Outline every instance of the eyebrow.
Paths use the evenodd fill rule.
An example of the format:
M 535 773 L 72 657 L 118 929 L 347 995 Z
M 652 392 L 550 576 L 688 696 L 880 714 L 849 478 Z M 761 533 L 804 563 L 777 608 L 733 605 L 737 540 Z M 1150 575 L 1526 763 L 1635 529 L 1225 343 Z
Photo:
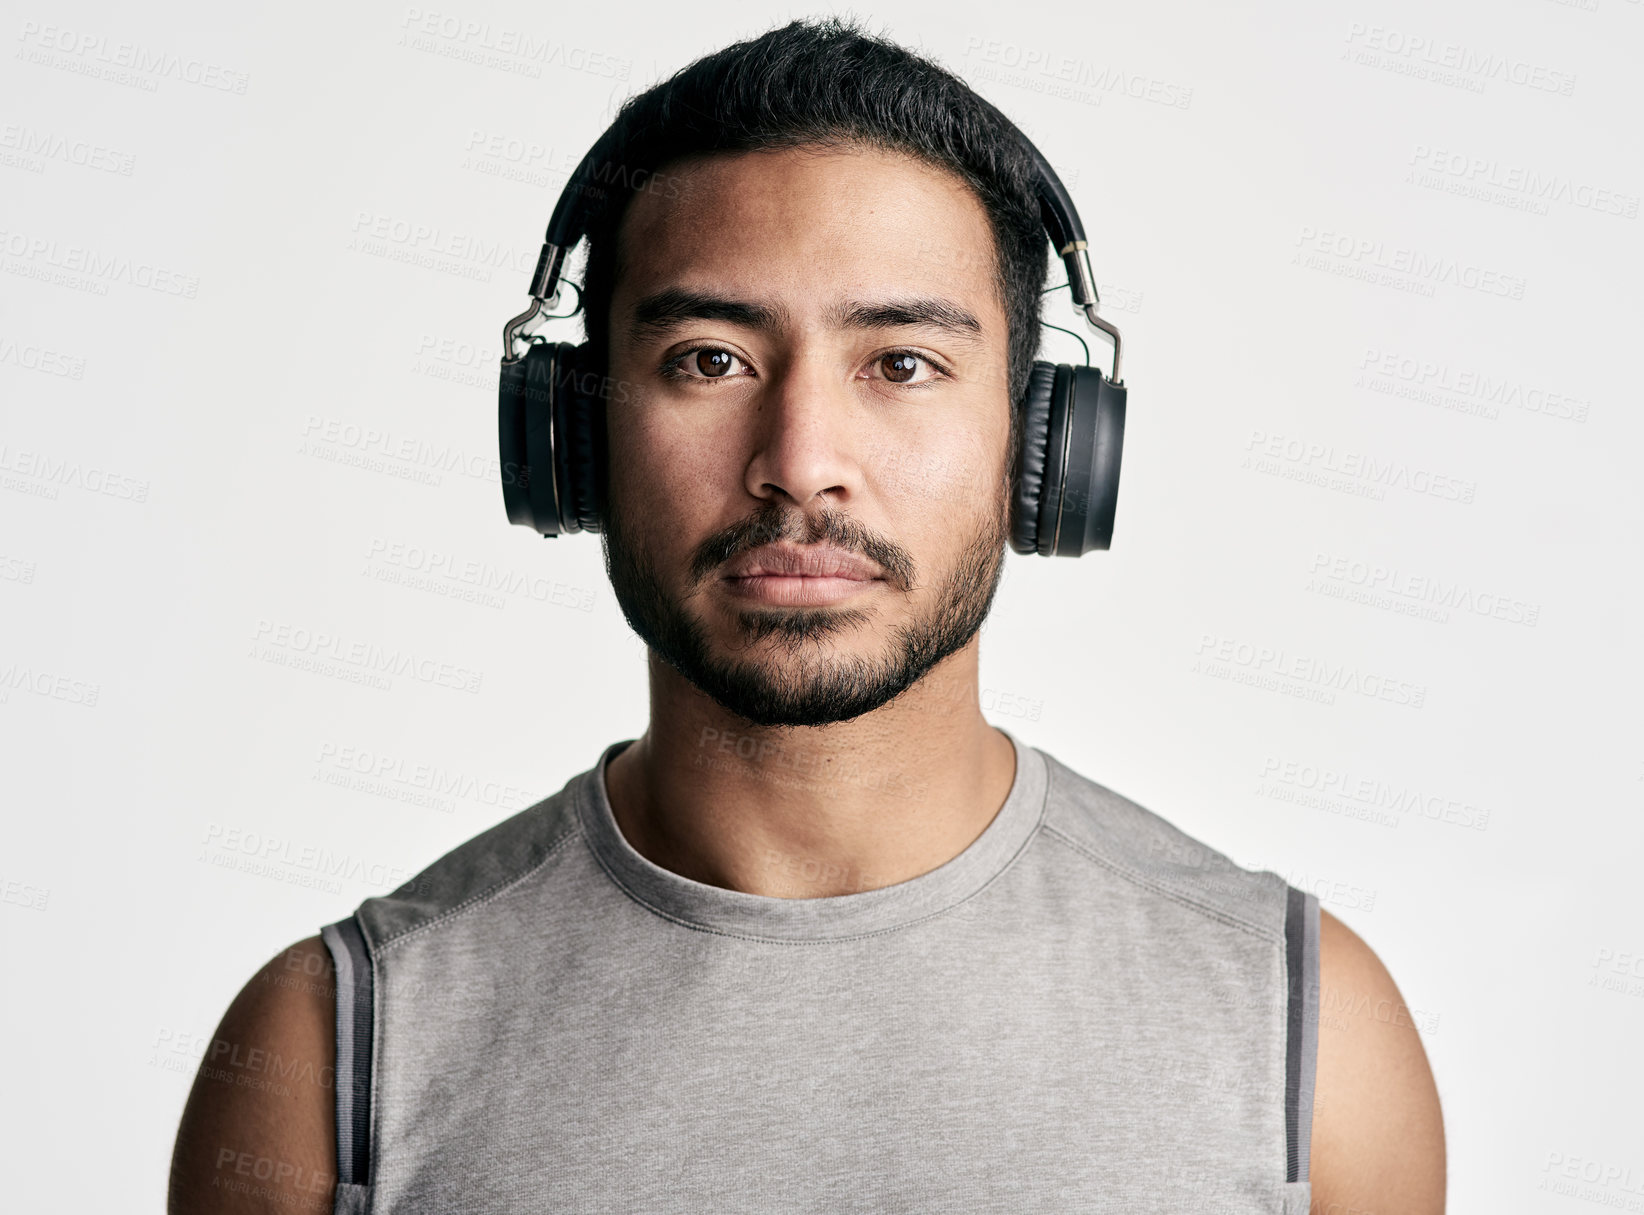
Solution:
M 657 336 L 684 322 L 694 320 L 725 322 L 768 333 L 791 326 L 793 316 L 784 306 L 733 298 L 671 286 L 639 299 L 634 306 L 628 333 L 636 340 Z M 932 297 L 913 297 L 877 302 L 850 302 L 833 308 L 824 319 L 834 328 L 873 330 L 907 327 L 935 328 L 969 345 L 981 345 L 982 325 L 972 312 L 948 300 Z
M 934 328 L 967 342 L 977 343 L 981 340 L 982 324 L 972 312 L 949 301 L 937 298 L 917 297 L 878 303 L 850 303 L 835 309 L 828 316 L 829 323 L 838 328 L 877 329 L 920 326 Z
M 720 321 L 767 332 L 775 331 L 789 324 L 792 319 L 785 308 L 752 301 L 738 300 L 706 292 L 670 287 L 641 298 L 634 306 L 629 332 L 636 340 L 659 334 L 689 320 Z

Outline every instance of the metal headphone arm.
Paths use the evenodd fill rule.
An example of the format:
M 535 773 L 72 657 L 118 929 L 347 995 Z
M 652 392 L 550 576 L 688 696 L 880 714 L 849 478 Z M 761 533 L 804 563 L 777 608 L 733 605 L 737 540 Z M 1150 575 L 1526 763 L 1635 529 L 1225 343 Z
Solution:
M 1067 270 L 1069 284 L 1076 310 L 1081 311 L 1092 328 L 1110 338 L 1113 346 L 1113 368 L 1111 383 L 1118 387 L 1124 386 L 1120 376 L 1121 338 L 1117 328 L 1098 315 L 1099 300 L 1085 240 L 1080 239 L 1070 242 L 1058 250 Z
M 506 322 L 503 335 L 503 365 L 515 363 L 525 352 L 524 348 L 516 349 L 516 342 L 528 347 L 526 340 L 535 327 L 527 331 L 526 326 L 547 318 L 548 310 L 558 305 L 558 280 L 566 249 L 550 243 L 544 243 L 530 288 L 531 304 L 527 310 Z

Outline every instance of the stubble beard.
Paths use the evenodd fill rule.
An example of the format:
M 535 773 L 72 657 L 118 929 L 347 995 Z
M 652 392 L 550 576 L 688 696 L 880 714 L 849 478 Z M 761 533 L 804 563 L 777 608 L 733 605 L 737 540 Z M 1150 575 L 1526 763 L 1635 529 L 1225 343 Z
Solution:
M 755 726 L 820 726 L 847 721 L 880 708 L 916 684 L 938 664 L 970 643 L 986 619 L 1002 576 L 1009 523 L 1009 500 L 1001 481 L 989 511 L 959 555 L 924 613 L 894 629 L 880 657 L 830 653 L 825 642 L 871 624 L 884 608 L 852 607 L 745 608 L 735 612 L 739 651 L 775 639 L 774 652 L 751 659 L 721 655 L 689 607 L 720 576 L 716 569 L 705 574 L 682 599 L 668 596 L 648 555 L 636 546 L 612 494 L 601 521 L 602 548 L 614 595 L 630 626 L 653 653 L 720 706 Z M 887 603 L 919 581 L 904 551 L 863 533 L 852 520 L 833 511 L 809 516 L 796 509 L 774 506 L 700 545 L 695 564 L 721 566 L 731 557 L 782 538 L 800 544 L 827 542 L 894 567 L 898 576 L 888 591 L 876 592 Z

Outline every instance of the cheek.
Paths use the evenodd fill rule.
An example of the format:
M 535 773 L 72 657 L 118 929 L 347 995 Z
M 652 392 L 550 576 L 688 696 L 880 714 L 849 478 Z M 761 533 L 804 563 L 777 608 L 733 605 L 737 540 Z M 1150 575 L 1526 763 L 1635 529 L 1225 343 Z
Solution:
M 948 529 L 955 518 L 968 518 L 982 511 L 1003 490 L 1002 437 L 940 430 L 886 444 L 869 457 L 880 495 L 896 514 L 910 520 L 930 517 L 939 531 Z
M 693 521 L 714 516 L 722 500 L 740 484 L 732 447 L 723 434 L 723 426 L 705 417 L 700 424 L 662 409 L 649 408 L 643 402 L 628 405 L 608 422 L 611 493 L 620 496 L 628 510 L 668 519 L 668 527 L 654 530 L 662 539 L 694 535 Z

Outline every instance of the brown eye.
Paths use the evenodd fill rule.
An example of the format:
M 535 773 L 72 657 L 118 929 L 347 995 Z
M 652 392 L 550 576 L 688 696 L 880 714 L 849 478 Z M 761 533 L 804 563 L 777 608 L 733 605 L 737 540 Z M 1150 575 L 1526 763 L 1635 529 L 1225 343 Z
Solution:
M 725 350 L 705 348 L 695 353 L 696 369 L 708 378 L 722 378 L 729 370 L 735 357 Z
M 895 383 L 906 383 L 912 381 L 917 372 L 918 364 L 922 361 L 917 356 L 906 353 L 893 353 L 882 356 L 881 365 L 887 379 Z

